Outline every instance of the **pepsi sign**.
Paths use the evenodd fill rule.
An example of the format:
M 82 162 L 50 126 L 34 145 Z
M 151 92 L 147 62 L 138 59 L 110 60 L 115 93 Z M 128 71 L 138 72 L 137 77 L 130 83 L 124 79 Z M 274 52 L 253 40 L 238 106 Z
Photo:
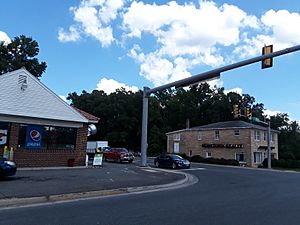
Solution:
M 43 126 L 29 125 L 26 130 L 26 138 L 25 147 L 28 148 L 41 148 L 42 142 L 42 138 Z

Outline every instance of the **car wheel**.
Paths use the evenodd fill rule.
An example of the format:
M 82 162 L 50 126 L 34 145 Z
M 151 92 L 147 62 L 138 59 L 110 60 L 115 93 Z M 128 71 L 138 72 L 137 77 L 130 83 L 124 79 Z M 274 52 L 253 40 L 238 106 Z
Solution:
M 132 163 L 134 161 L 130 160 L 129 163 Z
M 159 162 L 157 160 L 155 163 L 155 167 L 159 168 L 157 167 L 159 167 Z
M 176 169 L 177 167 L 176 163 L 173 163 L 172 165 L 172 169 Z
M 117 161 L 119 163 L 123 162 L 122 161 L 121 158 L 118 158 Z

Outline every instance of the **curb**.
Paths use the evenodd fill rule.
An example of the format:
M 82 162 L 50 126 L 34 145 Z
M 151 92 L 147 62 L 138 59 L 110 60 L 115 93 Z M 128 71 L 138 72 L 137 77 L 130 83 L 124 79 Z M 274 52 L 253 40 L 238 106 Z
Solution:
M 159 185 L 155 185 L 134 187 L 113 189 L 108 190 L 94 191 L 75 193 L 71 193 L 55 195 L 44 196 L 36 197 L 20 198 L 0 199 L 0 210 L 14 207 L 20 207 L 36 205 L 46 203 L 56 203 L 70 201 L 80 200 L 113 196 L 129 194 L 137 194 L 149 192 L 159 191 L 180 188 L 192 185 L 198 182 L 198 178 L 193 175 L 182 172 L 168 171 L 167 172 L 181 174 L 185 176 L 183 179 L 167 184 Z M 150 168 L 154 170 L 166 171 L 161 169 Z
M 201 163 L 195 162 L 191 162 L 191 164 L 204 165 L 216 167 L 218 167 L 233 168 L 238 169 L 253 170 L 269 172 L 273 172 L 290 173 L 299 173 L 300 171 L 294 170 L 283 169 L 271 168 L 272 169 L 264 168 L 247 167 L 239 166 L 223 165 L 217 164 Z

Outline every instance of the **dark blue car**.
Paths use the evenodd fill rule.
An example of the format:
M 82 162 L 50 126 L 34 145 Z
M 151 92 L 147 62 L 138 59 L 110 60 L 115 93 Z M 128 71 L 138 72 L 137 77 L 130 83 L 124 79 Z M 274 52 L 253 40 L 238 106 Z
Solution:
M 2 178 L 15 175 L 17 170 L 16 164 L 14 162 L 7 160 L 4 158 L 0 158 L 0 178 Z
M 174 154 L 165 154 L 167 155 L 163 155 L 157 156 L 154 160 L 154 165 L 157 167 L 166 167 L 175 169 L 178 168 L 190 168 L 190 162 L 187 160 L 178 155 Z

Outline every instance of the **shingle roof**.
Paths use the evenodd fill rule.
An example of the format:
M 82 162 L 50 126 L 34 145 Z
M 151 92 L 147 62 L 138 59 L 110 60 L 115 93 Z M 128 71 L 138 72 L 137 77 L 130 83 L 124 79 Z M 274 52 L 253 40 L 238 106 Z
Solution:
M 234 121 L 231 121 L 219 122 L 206 125 L 194 127 L 190 129 L 192 130 L 195 129 L 197 130 L 206 129 L 216 129 L 241 128 L 248 128 L 266 130 L 267 128 L 267 126 L 257 125 L 258 124 L 249 123 L 244 121 L 238 120 Z M 275 131 L 274 129 L 273 131 Z
M 90 123 L 99 123 L 97 122 L 101 119 L 97 117 L 78 108 L 74 106 L 71 106 L 76 110 L 80 113 L 80 114 L 86 118 L 87 118 Z
M 194 127 L 187 129 L 180 130 L 174 131 L 167 133 L 168 134 L 182 131 L 193 130 L 201 130 L 220 129 L 236 129 L 234 128 L 241 129 L 252 129 L 267 130 L 267 126 L 263 126 L 239 120 L 235 120 L 237 121 L 227 121 L 214 123 L 200 126 Z M 273 132 L 278 132 L 280 131 L 274 130 L 272 129 Z
M 75 110 L 61 98 L 25 69 L 24 68 L 0 75 L 0 94 L 1 98 L 0 105 L 0 115 L 4 116 L 8 116 L 20 119 L 21 118 L 36 118 L 50 121 L 73 123 L 79 124 L 82 123 L 88 123 L 87 119 Z

